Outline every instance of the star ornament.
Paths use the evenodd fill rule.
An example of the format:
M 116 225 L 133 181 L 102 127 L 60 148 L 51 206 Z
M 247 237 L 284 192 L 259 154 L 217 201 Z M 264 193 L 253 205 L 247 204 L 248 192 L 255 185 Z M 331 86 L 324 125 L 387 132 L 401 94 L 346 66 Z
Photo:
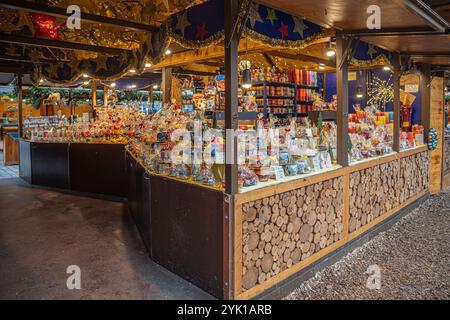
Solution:
M 254 3 L 253 2 L 250 8 L 249 15 L 250 24 L 252 28 L 253 30 L 256 22 L 264 23 L 264 22 L 259 13 L 259 5 Z
M 373 44 L 369 44 L 368 47 L 367 55 L 369 55 L 372 59 L 373 57 L 373 55 L 377 53 L 377 51 L 374 46 Z
M 278 19 L 275 13 L 275 10 L 271 8 L 267 8 L 267 13 L 266 20 L 270 21 L 271 25 L 273 26 L 275 21 Z
M 283 39 L 285 39 L 288 35 L 288 25 L 286 25 L 282 22 L 281 21 L 281 25 L 279 29 L 277 30 L 280 32 L 282 40 Z
M 184 13 L 177 15 L 177 21 L 175 29 L 175 31 L 180 31 L 180 32 L 184 38 L 185 33 L 185 29 L 190 26 L 191 26 L 191 24 L 188 20 L 187 13 L 189 12 L 186 10 L 185 9 Z
M 199 39 L 204 40 L 204 39 L 209 32 L 207 31 L 205 23 L 196 26 L 196 38 Z
M 303 40 L 304 36 L 304 30 L 308 28 L 305 24 L 303 19 L 297 17 L 293 17 L 294 25 L 294 27 L 293 32 L 297 32 L 301 37 Z

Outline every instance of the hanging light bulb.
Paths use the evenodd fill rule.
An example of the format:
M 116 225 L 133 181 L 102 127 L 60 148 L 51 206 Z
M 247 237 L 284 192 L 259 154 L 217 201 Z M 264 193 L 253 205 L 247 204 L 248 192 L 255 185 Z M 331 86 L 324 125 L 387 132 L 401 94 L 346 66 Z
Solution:
M 363 98 L 363 94 L 362 87 L 360 84 L 357 88 L 356 98 L 361 99 Z
M 240 64 L 242 71 L 242 88 L 247 89 L 251 87 L 252 85 L 251 81 L 250 62 L 249 60 L 242 60 L 240 63 Z
M 153 89 L 156 89 L 154 90 L 158 89 L 158 85 L 156 83 L 154 86 L 153 84 Z
M 87 78 L 90 76 L 87 74 L 83 74 L 82 76 L 83 78 Z
M 332 57 L 336 55 L 336 52 L 333 46 L 332 47 L 332 42 L 330 41 L 327 49 L 326 54 L 328 57 Z
M 319 68 L 320 70 L 324 70 L 325 69 L 325 65 L 323 63 L 319 63 Z
M 390 71 L 391 70 L 390 66 L 387 65 L 383 67 L 383 70 L 386 71 Z
M 131 69 L 130 68 L 129 73 L 136 73 L 136 70 L 135 69 Z
M 109 85 L 114 88 L 115 86 L 116 88 L 116 83 L 114 82 L 113 82 Z
M 169 55 L 173 52 L 169 49 L 168 49 L 165 51 L 165 55 Z

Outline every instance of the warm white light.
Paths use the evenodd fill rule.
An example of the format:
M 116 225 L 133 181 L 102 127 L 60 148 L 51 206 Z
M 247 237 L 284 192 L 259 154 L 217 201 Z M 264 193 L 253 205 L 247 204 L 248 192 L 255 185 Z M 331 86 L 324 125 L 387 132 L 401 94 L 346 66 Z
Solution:
M 356 93 L 356 97 L 359 99 L 363 98 L 363 94 L 362 93 L 358 93 L 357 95 Z
M 112 87 L 116 87 L 116 83 L 114 82 L 109 85 Z
M 39 82 L 42 83 L 45 81 L 42 79 L 40 79 Z
M 251 88 L 252 86 L 252 84 L 248 83 L 244 84 L 242 84 L 242 88 L 247 89 Z
M 133 84 L 129 87 L 133 88 L 136 88 L 136 84 Z
M 13 101 L 15 100 L 12 98 L 10 98 L 11 103 Z
M 134 69 L 130 69 L 129 72 L 132 73 L 136 73 L 136 70 Z
M 145 63 L 145 67 L 147 68 L 151 67 L 151 63 Z
M 89 76 L 87 74 L 83 74 L 83 78 L 88 78 Z
M 156 83 L 154 86 L 153 84 L 153 89 L 158 89 L 158 85 Z
M 325 64 L 323 63 L 319 63 L 319 66 L 325 66 Z
M 89 83 L 89 81 L 84 81 L 83 83 L 84 85 L 88 85 Z
M 166 55 L 169 55 L 173 52 L 169 49 L 167 49 L 165 52 Z
M 390 71 L 391 70 L 390 66 L 384 66 L 383 69 L 385 71 Z
M 335 56 L 336 53 L 335 50 L 330 48 L 330 49 L 327 50 L 326 54 L 328 57 L 332 57 Z
M 319 68 L 320 70 L 324 70 L 326 68 L 324 66 L 320 65 Z

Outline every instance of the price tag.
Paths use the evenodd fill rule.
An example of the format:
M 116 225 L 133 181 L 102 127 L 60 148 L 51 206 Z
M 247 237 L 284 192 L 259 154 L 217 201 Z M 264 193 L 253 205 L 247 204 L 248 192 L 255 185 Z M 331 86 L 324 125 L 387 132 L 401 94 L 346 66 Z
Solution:
M 285 178 L 284 170 L 282 166 L 272 166 L 272 168 L 274 171 L 275 176 L 275 180 L 281 180 Z

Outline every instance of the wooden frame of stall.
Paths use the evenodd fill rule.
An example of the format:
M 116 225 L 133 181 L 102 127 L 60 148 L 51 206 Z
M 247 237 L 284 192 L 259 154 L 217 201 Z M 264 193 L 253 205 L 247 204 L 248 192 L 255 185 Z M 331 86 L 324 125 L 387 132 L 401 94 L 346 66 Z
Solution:
M 130 208 L 152 257 L 164 266 L 192 282 L 217 297 L 227 299 L 249 299 L 282 282 L 308 266 L 360 236 L 405 207 L 430 193 L 430 178 L 437 174 L 429 171 L 430 158 L 435 159 L 425 146 L 399 152 L 400 95 L 399 56 L 394 57 L 394 149 L 395 153 L 350 165 L 347 152 L 348 132 L 348 55 L 349 38 L 344 34 L 336 34 L 336 62 L 338 103 L 337 114 L 338 133 L 337 154 L 339 168 L 325 172 L 243 193 L 238 192 L 237 140 L 234 135 L 227 136 L 225 173 L 226 189 L 224 193 L 197 186 L 148 173 L 142 163 L 127 155 L 127 169 L 130 188 L 140 194 L 131 201 Z M 212 58 L 225 56 L 226 105 L 225 114 L 225 129 L 235 131 L 238 127 L 238 102 L 237 98 L 239 34 L 236 25 L 238 13 L 238 0 L 225 1 L 224 14 L 225 38 L 223 50 L 216 47 L 199 49 L 193 54 L 185 52 L 170 56 L 158 63 L 158 67 L 167 68 L 202 55 Z M 433 118 L 430 112 L 430 66 L 423 63 L 422 72 L 422 122 L 427 133 Z M 196 226 L 175 214 L 186 211 L 199 221 L 212 221 L 212 233 L 204 223 Z M 207 190 L 214 193 L 214 212 L 209 212 L 199 197 L 209 197 Z M 19 74 L 19 130 L 22 137 L 21 77 Z M 163 203 L 169 195 L 170 190 L 176 191 L 177 199 L 166 207 Z M 163 87 L 168 88 L 170 70 L 163 70 Z M 371 191 L 372 183 L 381 184 L 384 195 Z M 151 223 L 164 225 L 164 230 L 169 232 L 152 233 L 158 226 Z M 192 232 L 192 248 L 186 246 L 185 238 Z M 162 241 L 170 236 L 177 241 L 161 246 Z M 200 196 L 190 198 L 184 195 L 183 190 L 193 194 L 198 191 Z M 204 249 L 201 240 L 212 240 L 212 245 Z M 442 153 L 436 152 L 438 161 L 442 161 Z M 195 267 L 201 257 L 202 268 Z M 168 101 L 169 94 L 166 89 L 164 101 Z M 213 219 L 207 220 L 208 214 L 213 215 Z M 208 265 L 208 259 L 215 261 Z M 169 211 L 168 215 L 160 214 Z M 315 217 L 311 213 L 315 209 Z

